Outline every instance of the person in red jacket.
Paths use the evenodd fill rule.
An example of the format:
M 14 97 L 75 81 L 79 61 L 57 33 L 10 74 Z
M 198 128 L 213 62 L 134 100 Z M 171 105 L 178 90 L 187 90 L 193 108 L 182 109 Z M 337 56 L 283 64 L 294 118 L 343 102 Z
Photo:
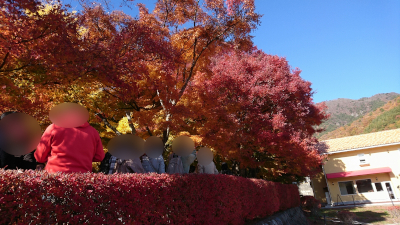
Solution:
M 67 128 L 51 124 L 45 131 L 38 146 L 34 155 L 38 163 L 46 163 L 45 170 L 50 173 L 61 172 L 69 173 L 76 172 L 92 172 L 92 162 L 101 162 L 105 156 L 101 140 L 99 134 L 96 129 L 91 126 L 86 121 L 83 125 L 71 128 Z

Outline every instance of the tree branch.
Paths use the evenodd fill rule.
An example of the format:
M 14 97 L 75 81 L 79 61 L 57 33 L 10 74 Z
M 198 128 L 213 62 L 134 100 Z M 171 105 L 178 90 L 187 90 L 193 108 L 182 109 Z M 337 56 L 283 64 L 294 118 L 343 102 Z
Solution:
M 153 135 L 148 126 L 146 126 L 146 129 L 149 135 L 152 136 L 153 136 Z
M 14 69 L 6 70 L 0 70 L 0 72 L 10 72 L 20 70 L 31 65 L 32 64 L 27 64 L 25 65 Z
M 15 43 L 17 44 L 26 43 L 31 41 L 39 39 L 44 37 L 48 34 L 45 35 L 45 33 L 49 28 L 50 27 L 46 27 L 41 33 L 39 36 L 31 38 L 31 39 L 22 40 L 18 42 Z
M 1 65 L 0 66 L 0 70 L 1 70 L 3 66 L 4 66 L 9 55 L 9 52 L 7 52 L 5 56 Z
M 117 135 L 121 135 L 121 133 L 113 126 L 108 122 L 107 118 L 106 118 L 100 113 L 96 113 L 95 116 L 98 116 L 103 121 L 105 125 L 115 132 Z
M 217 40 L 224 34 L 232 27 L 235 25 L 236 25 L 236 23 L 232 25 L 227 27 L 225 30 L 218 35 L 216 36 L 205 45 L 192 63 L 190 70 L 189 75 L 181 89 L 179 93 L 179 95 L 176 101 L 176 103 L 177 103 L 183 94 L 190 80 L 193 75 L 194 67 L 196 66 L 197 62 L 202 54 L 208 47 L 211 44 L 215 41 Z

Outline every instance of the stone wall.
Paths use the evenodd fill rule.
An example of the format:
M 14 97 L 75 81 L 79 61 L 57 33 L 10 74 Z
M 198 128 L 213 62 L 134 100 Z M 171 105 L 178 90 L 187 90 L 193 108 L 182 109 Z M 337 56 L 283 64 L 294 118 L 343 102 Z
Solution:
M 299 207 L 295 207 L 275 214 L 256 223 L 253 225 L 308 225 L 307 219 L 304 214 L 301 208 Z

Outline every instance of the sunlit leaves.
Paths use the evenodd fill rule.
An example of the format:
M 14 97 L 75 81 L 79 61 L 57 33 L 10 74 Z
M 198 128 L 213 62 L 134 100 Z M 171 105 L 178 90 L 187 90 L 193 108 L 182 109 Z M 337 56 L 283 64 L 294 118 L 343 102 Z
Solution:
M 301 79 L 299 70 L 292 70 L 284 58 L 268 55 L 259 50 L 255 49 L 250 53 L 232 51 L 212 59 L 211 70 L 214 74 L 210 80 L 203 80 L 200 75 L 195 78 L 195 84 L 191 91 L 192 95 L 188 96 L 188 102 L 193 103 L 190 107 L 197 116 L 197 126 L 203 126 L 207 129 L 197 129 L 204 144 L 215 147 L 220 154 L 227 158 L 236 160 L 246 167 L 266 167 L 270 169 L 275 168 L 270 175 L 275 176 L 288 173 L 304 176 L 314 173 L 321 163 L 322 159 L 316 147 L 317 140 L 312 136 L 315 132 L 313 126 L 320 124 L 326 117 L 323 111 L 324 106 L 315 105 L 312 101 L 310 83 Z
M 310 83 L 301 79 L 299 70 L 291 71 L 286 59 L 267 55 L 253 49 L 251 33 L 259 23 L 260 15 L 255 13 L 254 0 L 192 0 L 188 1 L 174 0 L 157 0 L 154 12 L 149 12 L 143 4 L 139 4 L 139 17 L 134 18 L 119 11 L 108 12 L 99 4 L 85 5 L 82 12 L 68 13 L 68 8 L 59 3 L 46 5 L 34 0 L 0 1 L 0 82 L 6 86 L 0 88 L 0 105 L 2 110 L 18 110 L 34 116 L 44 125 L 51 123 L 46 116 L 50 107 L 65 101 L 76 102 L 85 106 L 91 115 L 89 120 L 99 131 L 104 139 L 115 136 L 114 131 L 129 132 L 133 123 L 137 135 L 143 138 L 153 135 L 161 137 L 166 145 L 182 131 L 198 138 L 197 142 L 215 149 L 217 154 L 228 159 L 240 160 L 243 166 L 262 166 L 275 169 L 272 176 L 288 173 L 306 175 L 321 162 L 313 146 L 317 140 L 310 138 L 314 132 L 313 126 L 325 118 L 321 107 L 312 103 Z M 132 118 L 129 125 L 125 117 L 128 113 Z

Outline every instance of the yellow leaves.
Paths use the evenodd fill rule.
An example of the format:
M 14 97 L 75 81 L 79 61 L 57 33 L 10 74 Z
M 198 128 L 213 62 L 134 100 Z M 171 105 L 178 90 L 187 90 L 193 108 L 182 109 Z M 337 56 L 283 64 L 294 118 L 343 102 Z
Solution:
M 35 16 L 36 13 L 41 16 L 46 15 L 47 15 L 53 10 L 57 10 L 55 9 L 59 7 L 59 5 L 57 4 L 44 4 L 46 5 L 42 5 L 42 7 L 36 12 L 31 12 L 30 10 L 26 9 L 25 12 L 27 15 L 27 16 L 31 17 Z
M 82 37 L 84 36 L 88 33 L 88 29 L 82 26 L 80 28 L 79 26 L 78 32 L 77 30 L 79 37 L 83 38 Z
M 131 128 L 130 128 L 128 119 L 127 117 L 123 117 L 121 120 L 120 119 L 116 128 L 120 133 L 124 134 L 128 134 L 132 132 Z M 134 124 L 135 129 L 139 128 L 139 124 L 135 123 L 137 122 L 132 122 L 133 126 Z M 107 132 L 114 132 L 109 128 L 107 127 Z
M 203 138 L 198 135 L 192 135 L 191 137 L 192 139 L 195 143 L 195 145 L 199 145 L 202 141 Z M 210 149 L 213 151 L 214 151 L 212 148 Z
M 190 136 L 190 133 L 187 131 L 183 131 L 179 132 L 177 136 Z
M 180 102 L 178 102 L 178 105 L 184 105 L 185 107 L 189 106 L 194 102 L 190 102 L 193 100 L 192 99 L 186 98 L 182 98 Z
M 149 63 L 148 65 L 147 63 L 147 66 L 149 73 L 150 78 L 157 80 L 158 80 L 162 79 L 162 71 L 160 71 L 161 69 L 161 65 L 158 65 L 153 63 Z
M 92 91 L 86 95 L 88 96 L 87 97 L 94 100 L 95 99 L 99 99 L 104 96 L 104 95 L 103 91 L 99 88 L 95 89 L 97 90 Z
M 29 89 L 33 89 L 33 86 L 34 88 L 32 81 L 28 78 L 30 77 L 22 77 L 25 75 L 18 73 L 20 74 L 13 74 L 19 76 L 17 77 L 13 77 L 13 79 L 11 79 L 15 86 L 19 87 L 17 88 L 26 89 L 28 91 Z
M 164 121 L 164 116 L 162 112 L 158 112 L 160 113 L 155 113 L 152 119 L 153 123 L 158 124 Z
M 117 130 L 120 132 L 124 134 L 128 134 L 126 133 L 131 132 L 131 128 L 129 126 L 127 117 L 123 117 L 118 123 Z
M 48 15 L 52 13 L 57 13 L 61 7 L 61 5 L 60 4 L 55 2 L 55 3 L 46 4 L 41 6 L 36 12 L 31 12 L 30 10 L 26 9 L 25 12 L 28 17 L 32 17 L 36 19 L 38 19 L 38 17 Z M 65 16 L 64 18 L 68 18 L 73 16 L 78 12 L 76 11 L 72 11 L 70 14 L 69 12 L 66 16 L 65 13 L 63 11 L 61 15 L 65 15 Z M 76 20 L 77 20 L 77 18 L 73 19 Z

